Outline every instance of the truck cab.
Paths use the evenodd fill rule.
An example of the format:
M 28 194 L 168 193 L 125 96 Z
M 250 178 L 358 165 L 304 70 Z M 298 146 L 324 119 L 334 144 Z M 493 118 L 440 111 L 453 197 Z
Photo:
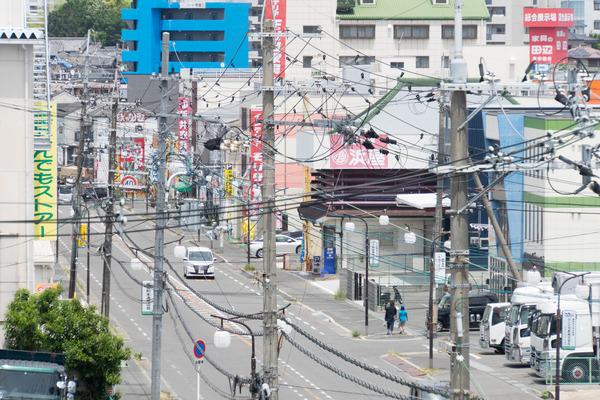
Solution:
M 479 343 L 482 348 L 493 348 L 499 353 L 505 353 L 505 321 L 511 304 L 506 302 L 503 303 L 489 303 L 486 307 L 479 327 L 480 331 L 480 339 Z

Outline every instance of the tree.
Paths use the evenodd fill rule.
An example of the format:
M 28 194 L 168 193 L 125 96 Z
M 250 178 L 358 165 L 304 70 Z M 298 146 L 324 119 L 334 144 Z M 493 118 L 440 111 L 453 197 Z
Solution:
M 59 300 L 59 294 L 63 291 L 60 286 L 58 290 L 49 289 L 38 295 L 34 295 L 24 289 L 19 290 L 7 308 L 5 330 L 5 346 L 10 349 L 37 351 L 62 352 L 66 354 L 65 366 L 67 373 L 78 382 L 78 399 L 87 400 L 100 398 L 106 395 L 108 388 L 121 382 L 120 361 L 129 359 L 132 351 L 124 345 L 123 339 L 113 334 L 110 330 L 108 318 L 101 316 L 94 306 L 85 307 L 77 300 Z
M 121 10 L 130 6 L 125 0 L 67 0 L 48 15 L 48 23 L 49 35 L 52 37 L 83 37 L 87 34 L 88 29 L 92 29 L 96 35 L 96 39 L 105 46 L 113 46 L 120 40 L 121 32 L 126 26 L 124 22 L 121 18 Z

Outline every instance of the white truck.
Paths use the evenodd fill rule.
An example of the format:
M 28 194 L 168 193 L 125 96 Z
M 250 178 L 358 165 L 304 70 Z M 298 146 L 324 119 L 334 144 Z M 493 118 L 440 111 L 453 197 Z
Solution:
M 511 304 L 506 321 L 505 334 L 505 356 L 508 361 L 524 364 L 529 364 L 530 360 L 530 330 L 528 326 L 529 319 L 539 303 L 546 301 L 553 295 L 553 289 L 549 283 L 538 283 L 537 286 L 526 286 L 515 289 L 511 298 Z
M 497 352 L 503 354 L 505 351 L 505 320 L 511 305 L 511 303 L 504 302 L 502 303 L 489 303 L 486 307 L 479 327 L 480 333 L 480 338 L 479 343 L 482 348 L 493 348 Z
M 599 304 L 570 295 L 561 296 L 560 307 L 562 316 L 561 333 L 562 343 L 559 353 L 559 378 L 567 382 L 577 383 L 596 382 L 600 379 L 598 352 L 598 338 L 600 323 L 600 315 Z M 542 341 L 540 350 L 536 349 L 535 358 L 533 366 L 537 375 L 544 378 L 549 382 L 555 380 L 556 364 L 556 322 L 557 302 L 549 302 L 541 307 L 541 316 L 537 331 L 541 333 Z M 598 287 L 597 292 L 600 293 L 600 283 L 591 284 Z M 589 289 L 591 285 L 581 285 L 584 287 Z

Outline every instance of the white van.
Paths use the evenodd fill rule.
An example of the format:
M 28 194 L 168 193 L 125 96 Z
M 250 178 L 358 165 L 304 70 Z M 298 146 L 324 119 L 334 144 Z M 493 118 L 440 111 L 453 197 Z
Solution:
M 184 277 L 188 279 L 195 276 L 200 277 L 204 277 L 214 279 L 215 276 L 214 271 L 214 261 L 216 261 L 211 250 L 206 247 L 188 247 L 186 250 L 186 255 L 183 259 L 184 265 Z

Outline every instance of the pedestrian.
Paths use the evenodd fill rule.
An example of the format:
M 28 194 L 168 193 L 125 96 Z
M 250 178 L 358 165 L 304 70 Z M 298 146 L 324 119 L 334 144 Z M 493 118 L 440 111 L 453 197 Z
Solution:
M 405 334 L 405 328 L 408 317 L 407 311 L 406 311 L 404 306 L 402 304 L 401 309 L 398 313 L 399 325 L 399 334 Z
M 393 300 L 390 300 L 389 305 L 386 309 L 385 312 L 385 319 L 387 327 L 387 335 L 390 335 L 393 331 L 394 324 L 395 324 L 397 309 Z

